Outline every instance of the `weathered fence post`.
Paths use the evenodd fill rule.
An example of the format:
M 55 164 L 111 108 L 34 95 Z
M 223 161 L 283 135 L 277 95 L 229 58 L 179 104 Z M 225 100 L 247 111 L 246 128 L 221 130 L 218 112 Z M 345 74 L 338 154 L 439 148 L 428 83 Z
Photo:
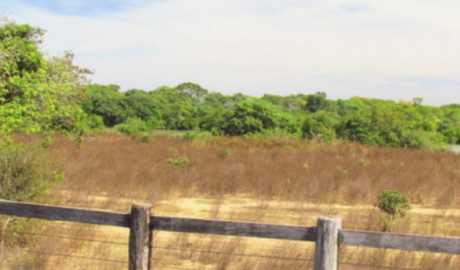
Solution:
M 151 248 L 152 235 L 150 231 L 150 218 L 152 206 L 150 205 L 132 205 L 130 217 L 130 226 L 129 249 L 129 270 L 149 270 L 150 266 Z
M 315 270 L 337 270 L 338 258 L 338 233 L 341 228 L 341 219 L 333 218 L 319 217 L 317 223 L 317 227 L 316 231 L 317 233 L 315 253 Z

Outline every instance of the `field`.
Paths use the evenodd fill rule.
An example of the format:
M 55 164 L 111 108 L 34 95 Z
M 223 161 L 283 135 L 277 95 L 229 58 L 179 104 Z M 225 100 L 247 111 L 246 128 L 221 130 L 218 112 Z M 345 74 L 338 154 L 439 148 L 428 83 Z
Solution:
M 383 227 L 381 220 L 382 216 L 374 205 L 381 190 L 394 189 L 409 195 L 414 207 L 405 218 L 395 224 L 393 232 L 415 234 L 460 237 L 460 199 L 457 195 L 460 185 L 460 156 L 453 153 L 367 147 L 352 143 L 340 142 L 329 144 L 288 139 L 260 139 L 224 138 L 204 140 L 187 140 L 157 136 L 148 144 L 125 136 L 106 135 L 86 138 L 83 148 L 78 149 L 72 140 L 59 136 L 48 150 L 66 175 L 66 181 L 51 191 L 50 200 L 52 204 L 129 212 L 131 203 L 151 203 L 154 207 L 154 213 L 159 215 L 207 218 L 311 226 L 315 226 L 318 216 L 335 216 L 343 219 L 343 228 L 350 229 L 381 231 Z M 288 241 L 280 241 L 235 237 L 224 237 L 158 232 L 155 237 L 154 261 L 157 269 L 309 269 L 313 255 L 313 244 Z M 60 238 L 38 237 L 36 247 L 42 254 L 33 258 L 29 265 L 37 269 L 126 269 L 127 253 L 127 230 L 93 226 L 49 222 L 43 234 L 64 236 Z M 343 247 L 340 251 L 340 269 L 460 269 L 460 257 L 450 255 Z M 104 258 L 100 261 L 87 261 L 76 257 Z M 49 256 L 43 253 L 65 254 L 73 257 Z M 73 240 L 90 238 L 93 242 Z M 26 141 L 35 139 L 21 138 Z

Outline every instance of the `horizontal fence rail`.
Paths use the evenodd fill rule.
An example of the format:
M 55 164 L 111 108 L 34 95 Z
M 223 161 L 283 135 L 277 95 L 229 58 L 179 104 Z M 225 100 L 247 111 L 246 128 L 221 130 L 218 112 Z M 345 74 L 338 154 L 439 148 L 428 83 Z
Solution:
M 54 220 L 74 222 L 123 227 L 129 227 L 130 214 L 112 212 L 96 210 L 78 208 L 44 205 L 8 201 L 0 200 L 0 214 L 17 216 L 19 217 L 34 218 L 50 220 Z
M 309 227 L 255 223 L 226 221 L 199 219 L 186 218 L 166 217 L 158 216 L 156 217 L 151 217 L 152 230 L 158 230 L 189 233 L 196 233 L 222 235 L 255 237 L 277 239 L 304 241 L 316 241 L 316 234 L 315 227 Z
M 341 219 L 319 218 L 317 227 L 311 227 L 216 220 L 190 218 L 155 216 L 150 216 L 151 206 L 145 205 L 134 205 L 130 213 L 122 213 L 78 208 L 44 205 L 0 200 L 0 214 L 22 217 L 113 226 L 131 228 L 130 243 L 130 259 L 129 269 L 151 269 L 149 260 L 151 251 L 152 231 L 156 230 L 178 232 L 267 238 L 316 242 L 316 252 L 322 254 L 315 254 L 315 269 L 332 270 L 336 269 L 337 247 L 341 245 L 404 250 L 456 254 L 460 254 L 460 238 L 441 237 L 358 231 L 341 229 Z M 320 266 L 320 262 L 326 262 L 330 260 L 335 262 Z
M 410 235 L 386 233 L 345 230 L 339 230 L 339 245 L 358 246 L 390 249 L 394 249 L 414 251 L 433 252 L 455 254 L 460 254 L 460 238 L 435 237 L 431 236 Z

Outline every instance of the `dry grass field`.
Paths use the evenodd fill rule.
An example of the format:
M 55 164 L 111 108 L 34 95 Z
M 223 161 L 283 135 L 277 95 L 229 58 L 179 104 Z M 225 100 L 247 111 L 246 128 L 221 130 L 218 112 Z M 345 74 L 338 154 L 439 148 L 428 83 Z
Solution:
M 393 231 L 401 233 L 460 237 L 460 197 L 456 195 L 460 188 L 460 156 L 447 152 L 435 152 L 367 147 L 352 143 L 341 142 L 326 144 L 287 139 L 265 139 L 223 138 L 191 141 L 178 138 L 156 137 L 149 143 L 142 143 L 125 136 L 106 135 L 86 138 L 83 148 L 77 149 L 73 140 L 57 137 L 50 150 L 56 163 L 66 173 L 66 180 L 52 191 L 50 199 L 53 204 L 128 212 L 132 203 L 151 203 L 154 207 L 154 213 L 159 215 L 221 219 L 310 226 L 315 226 L 318 216 L 335 216 L 343 219 L 343 228 L 382 231 L 381 213 L 373 206 L 381 189 L 394 189 L 409 195 L 414 208 L 406 217 L 395 224 Z M 155 236 L 154 262 L 157 269 L 310 269 L 314 246 L 310 243 L 259 239 L 157 232 Z M 37 255 L 32 264 L 37 269 L 126 269 L 128 232 L 124 229 L 50 222 L 45 234 L 63 236 L 64 238 L 39 237 L 36 248 L 43 253 L 67 254 L 74 257 Z M 460 256 L 427 253 L 344 247 L 340 251 L 340 269 L 460 269 Z M 100 258 L 105 261 L 91 261 L 76 257 Z M 92 239 L 93 243 L 66 238 Z

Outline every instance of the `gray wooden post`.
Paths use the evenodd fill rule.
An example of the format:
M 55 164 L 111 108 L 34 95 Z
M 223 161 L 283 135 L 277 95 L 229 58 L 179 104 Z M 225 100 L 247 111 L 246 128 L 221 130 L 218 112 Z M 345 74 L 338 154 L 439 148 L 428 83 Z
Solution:
M 341 228 L 341 219 L 333 218 L 319 217 L 317 223 L 317 228 L 316 232 L 317 234 L 315 252 L 315 270 L 337 270 L 338 258 L 338 233 Z
M 150 220 L 152 205 L 132 205 L 130 217 L 130 226 L 129 249 L 129 270 L 149 270 L 150 266 L 151 248 L 152 235 L 150 231 Z

